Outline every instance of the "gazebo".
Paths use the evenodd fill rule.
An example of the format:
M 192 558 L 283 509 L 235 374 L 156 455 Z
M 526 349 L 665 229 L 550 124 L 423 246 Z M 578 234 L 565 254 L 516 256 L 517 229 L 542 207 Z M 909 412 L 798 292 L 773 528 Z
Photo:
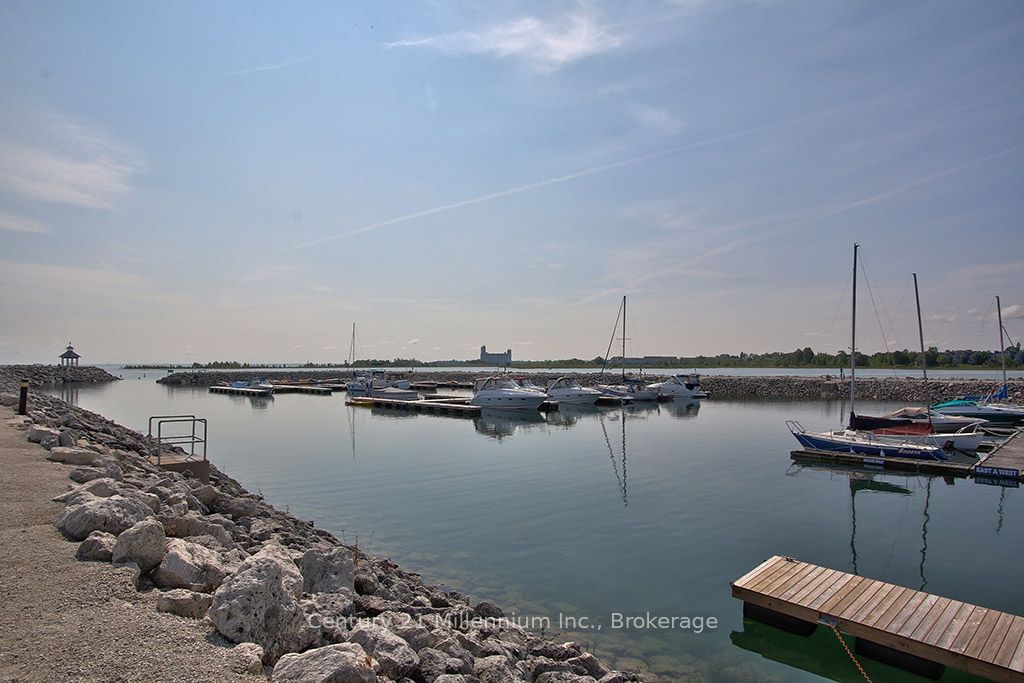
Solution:
M 80 355 L 74 351 L 74 349 L 70 342 L 69 343 L 64 353 L 60 355 L 60 365 L 70 367 L 79 365 Z

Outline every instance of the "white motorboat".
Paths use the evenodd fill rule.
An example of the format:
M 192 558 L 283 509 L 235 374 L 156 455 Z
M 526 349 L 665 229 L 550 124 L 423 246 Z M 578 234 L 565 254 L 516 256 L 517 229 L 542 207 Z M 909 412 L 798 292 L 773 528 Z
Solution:
M 624 383 L 616 384 L 598 384 L 597 388 L 605 395 L 623 399 L 629 401 L 656 401 L 658 397 L 658 390 L 645 385 L 639 382 L 634 382 L 627 379 Z
M 542 387 L 533 383 L 529 378 L 521 378 L 517 380 L 519 386 L 524 389 L 546 395 L 546 390 Z
M 548 396 L 521 387 L 514 380 L 500 377 L 478 378 L 474 384 L 474 392 L 469 404 L 484 407 L 507 409 L 537 410 L 543 402 L 547 400 Z
M 693 373 L 691 374 L 677 374 L 662 382 L 650 384 L 648 388 L 657 390 L 659 396 L 670 396 L 676 399 L 698 399 L 708 397 L 708 393 L 702 390 L 700 384 L 699 374 Z
M 596 389 L 581 386 L 578 381 L 572 378 L 560 377 L 550 382 L 547 387 L 547 396 L 561 403 L 570 404 L 594 404 L 601 397 L 602 393 Z

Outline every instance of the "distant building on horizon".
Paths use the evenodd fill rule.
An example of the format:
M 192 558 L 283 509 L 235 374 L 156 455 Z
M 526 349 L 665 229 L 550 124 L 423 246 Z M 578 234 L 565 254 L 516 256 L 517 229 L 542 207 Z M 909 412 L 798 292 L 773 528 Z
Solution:
M 512 364 L 512 353 L 510 348 L 503 353 L 489 353 L 486 349 L 486 345 L 482 345 L 480 351 L 480 361 L 485 365 L 492 365 L 498 367 L 504 367 Z

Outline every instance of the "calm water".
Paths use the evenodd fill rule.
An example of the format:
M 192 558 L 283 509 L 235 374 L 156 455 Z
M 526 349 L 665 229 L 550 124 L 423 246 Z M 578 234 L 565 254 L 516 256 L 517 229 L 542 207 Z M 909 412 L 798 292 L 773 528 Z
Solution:
M 788 455 L 796 444 L 783 422 L 797 418 L 807 427 L 838 427 L 846 408 L 837 402 L 752 402 L 705 400 L 701 404 L 564 410 L 546 416 L 489 415 L 477 420 L 346 408 L 343 393 L 331 397 L 287 395 L 264 401 L 210 394 L 204 389 L 170 389 L 151 381 L 163 373 L 149 371 L 146 378 L 64 390 L 66 399 L 144 432 L 149 415 L 193 413 L 210 420 L 210 460 L 273 503 L 334 532 L 370 552 L 390 556 L 426 577 L 510 608 L 521 618 L 547 617 L 557 632 L 559 613 L 602 626 L 573 635 L 618 666 L 646 667 L 672 680 L 861 680 L 830 633 L 821 631 L 807 641 L 742 620 L 740 603 L 730 596 L 729 583 L 772 554 L 781 554 L 1008 611 L 1024 614 L 1024 594 L 1018 589 L 1024 544 L 1021 491 L 937 478 L 865 474 L 792 466 Z M 649 611 L 660 616 L 717 617 L 719 627 L 702 631 L 614 628 L 614 614 L 635 615 Z M 868 661 L 874 680 L 917 680 Z M 864 409 L 889 409 L 889 404 L 866 404 Z M 943 680 L 966 680 L 949 670 Z

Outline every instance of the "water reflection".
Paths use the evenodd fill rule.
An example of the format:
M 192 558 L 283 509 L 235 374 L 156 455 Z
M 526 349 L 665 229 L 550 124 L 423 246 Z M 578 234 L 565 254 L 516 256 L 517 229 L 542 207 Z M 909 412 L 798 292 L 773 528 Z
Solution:
M 603 416 L 601 420 L 601 425 L 613 470 L 621 495 L 624 507 L 628 507 L 627 461 L 626 414 L 623 410 L 618 416 L 621 427 L 621 472 L 619 465 Z
M 79 405 L 79 387 L 77 383 L 65 383 L 58 385 L 58 397 L 67 403 L 77 406 Z
M 485 436 L 500 440 L 513 436 L 517 430 L 524 430 L 548 426 L 544 415 L 537 411 L 511 410 L 484 408 L 478 417 L 473 418 L 474 427 L 477 432 Z
M 699 400 L 691 400 L 689 401 L 671 401 L 664 404 L 665 408 L 669 415 L 675 418 L 682 419 L 696 417 L 700 409 L 701 403 Z

